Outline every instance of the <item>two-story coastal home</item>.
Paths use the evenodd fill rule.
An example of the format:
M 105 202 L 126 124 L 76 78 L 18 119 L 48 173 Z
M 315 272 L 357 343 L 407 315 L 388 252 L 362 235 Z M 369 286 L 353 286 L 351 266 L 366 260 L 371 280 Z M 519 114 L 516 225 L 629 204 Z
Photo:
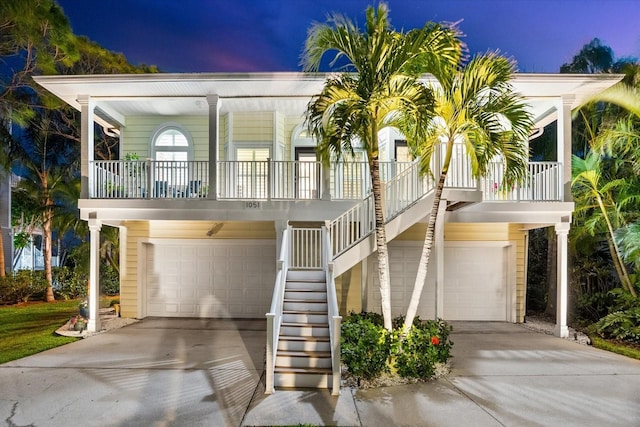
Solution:
M 82 112 L 82 192 L 78 208 L 91 229 L 91 330 L 100 328 L 97 307 L 99 235 L 102 224 L 119 227 L 121 239 L 121 315 L 140 319 L 149 316 L 180 317 L 249 318 L 267 317 L 267 391 L 278 385 L 335 385 L 340 316 L 352 310 L 380 310 L 369 177 L 363 152 L 324 167 L 317 161 L 313 141 L 303 126 L 303 114 L 310 99 L 322 89 L 325 74 L 279 73 L 271 74 L 169 74 L 36 77 L 36 82 Z M 571 112 L 586 98 L 616 83 L 620 76 L 602 75 L 518 74 L 512 84 L 528 101 L 537 126 L 529 144 L 534 144 L 546 125 L 557 120 L 557 159 L 529 164 L 529 180 L 520 187 L 501 192 L 502 166 L 498 158 L 486 178 L 472 179 L 462 146 L 456 151 L 448 177 L 429 274 L 418 314 L 424 319 L 523 322 L 526 308 L 527 230 L 554 225 L 558 238 L 558 292 L 557 335 L 567 335 L 567 235 L 574 206 L 571 199 Z M 432 201 L 433 179 L 419 176 L 402 136 L 392 128 L 380 131 L 382 172 L 390 256 L 393 316 L 405 313 L 413 286 L 428 213 Z M 94 160 L 94 125 L 120 135 L 120 160 Z

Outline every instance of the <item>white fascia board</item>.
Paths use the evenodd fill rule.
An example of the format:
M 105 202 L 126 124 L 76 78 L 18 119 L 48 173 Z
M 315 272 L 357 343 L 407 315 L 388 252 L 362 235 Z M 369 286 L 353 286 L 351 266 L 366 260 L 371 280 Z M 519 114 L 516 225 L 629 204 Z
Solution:
M 485 202 L 473 205 L 448 213 L 448 222 L 481 223 L 485 222 L 496 223 L 548 224 L 570 221 L 575 206 L 573 202 Z

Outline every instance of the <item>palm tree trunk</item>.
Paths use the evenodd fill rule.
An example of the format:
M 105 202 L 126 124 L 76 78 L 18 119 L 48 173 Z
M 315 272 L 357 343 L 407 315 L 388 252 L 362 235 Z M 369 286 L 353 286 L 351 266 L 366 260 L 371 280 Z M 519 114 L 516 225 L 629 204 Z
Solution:
M 46 301 L 49 302 L 55 301 L 52 284 L 52 268 L 51 264 L 52 258 L 52 223 L 53 213 L 50 205 L 44 212 L 43 227 L 43 252 L 45 276 L 47 281 L 46 296 Z M 49 200 L 47 202 L 48 205 L 53 204 L 53 201 Z
M 379 284 L 381 299 L 381 306 L 385 329 L 391 331 L 392 327 L 389 268 L 388 253 L 383 208 L 378 156 L 372 157 L 369 162 L 370 164 L 373 197 L 374 201 L 374 210 L 376 237 L 376 242 L 378 261 Z
M 430 256 L 435 238 L 435 229 L 444 186 L 449 166 L 453 148 L 453 141 L 452 139 L 447 142 L 445 159 L 443 163 L 440 175 L 435 191 L 432 208 L 429 217 L 419 265 L 413 290 L 402 331 L 403 336 L 407 335 L 413 323 L 421 297 L 427 275 Z
M 5 265 L 4 246 L 3 231 L 1 227 L 0 228 L 0 277 L 5 277 L 6 275 Z
M 609 232 L 608 238 L 609 242 L 609 247 L 613 261 L 622 284 L 625 289 L 629 291 L 634 298 L 638 296 L 635 291 L 634 286 L 631 282 L 630 278 L 625 266 L 619 249 L 615 241 L 615 239 L 613 227 L 609 219 L 608 214 L 600 196 L 598 194 L 597 198 L 598 204 L 604 216 Z

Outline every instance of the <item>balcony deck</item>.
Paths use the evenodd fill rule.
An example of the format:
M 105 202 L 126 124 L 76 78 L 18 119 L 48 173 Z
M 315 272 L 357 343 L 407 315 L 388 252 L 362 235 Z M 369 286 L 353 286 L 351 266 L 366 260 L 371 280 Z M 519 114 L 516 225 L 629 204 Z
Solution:
M 203 199 L 255 201 L 280 200 L 284 201 L 307 200 L 363 200 L 371 191 L 368 166 L 367 162 L 338 162 L 325 169 L 319 162 L 279 161 L 222 161 L 217 163 L 217 185 L 214 198 L 209 183 L 209 162 L 205 161 L 93 161 L 91 167 L 89 199 Z M 504 166 L 498 162 L 491 164 L 487 176 L 474 180 L 466 162 L 453 160 L 445 185 L 449 189 L 481 190 L 483 201 L 515 201 L 558 202 L 563 200 L 561 180 L 563 166 L 557 162 L 530 162 L 528 178 L 523 185 L 505 190 L 502 185 Z M 412 163 L 390 162 L 380 162 L 381 180 L 386 182 L 411 167 Z M 431 178 L 414 176 L 409 184 L 411 188 L 423 185 L 423 181 Z M 396 193 L 397 198 L 404 197 L 400 188 Z

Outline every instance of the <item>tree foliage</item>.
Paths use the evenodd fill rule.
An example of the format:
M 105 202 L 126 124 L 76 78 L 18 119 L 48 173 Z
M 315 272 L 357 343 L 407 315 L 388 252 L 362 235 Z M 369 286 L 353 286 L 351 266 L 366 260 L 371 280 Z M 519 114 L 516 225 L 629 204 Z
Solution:
M 409 331 L 418 307 L 427 273 L 427 268 L 435 237 L 435 230 L 441 199 L 455 144 L 462 144 L 475 178 L 488 174 L 490 162 L 501 161 L 504 167 L 503 188 L 509 188 L 525 180 L 528 169 L 528 140 L 533 123 L 523 98 L 515 92 L 510 82 L 515 71 L 514 62 L 496 53 L 475 56 L 469 63 L 454 64 L 444 68 L 438 78 L 438 84 L 433 87 L 435 95 L 435 118 L 422 125 L 411 123 L 415 130 L 407 135 L 408 142 L 419 156 L 422 173 L 437 175 L 437 181 L 432 208 L 429 215 L 420 262 L 403 330 L 406 335 Z M 434 163 L 438 169 L 432 170 Z
M 307 108 L 306 122 L 318 145 L 318 152 L 325 163 L 346 154 L 354 154 L 354 141 L 358 140 L 367 155 L 374 202 L 375 226 L 382 310 L 386 329 L 391 330 L 390 284 L 379 166 L 379 149 L 378 132 L 385 127 L 394 126 L 408 134 L 408 122 L 416 129 L 423 128 L 433 115 L 433 98 L 431 90 L 418 80 L 422 73 L 429 72 L 439 74 L 451 64 L 457 64 L 462 53 L 462 45 L 455 29 L 428 22 L 421 28 L 403 32 L 395 31 L 390 25 L 387 6 L 381 2 L 377 8 L 369 7 L 366 11 L 366 25 L 362 31 L 354 21 L 339 14 L 331 14 L 326 24 L 315 23 L 309 31 L 302 60 L 304 71 L 317 71 L 325 54 L 331 51 L 336 52 L 331 64 L 335 65 L 343 61 L 346 72 L 329 78 L 320 94 L 312 99 Z
M 573 134 L 574 146 L 572 191 L 576 205 L 574 223 L 571 232 L 571 246 L 575 264 L 574 288 L 578 293 L 578 300 L 595 308 L 584 307 L 580 310 L 585 313 L 603 313 L 601 306 L 611 304 L 610 290 L 620 285 L 632 299 L 637 299 L 639 276 L 638 253 L 636 249 L 640 202 L 640 144 L 639 128 L 640 124 L 640 64 L 632 58 L 616 59 L 611 49 L 596 38 L 582 48 L 570 64 L 563 65 L 562 72 L 625 73 L 622 82 L 589 99 L 574 116 Z
M 124 74 L 158 72 L 157 67 L 144 65 L 136 66 L 128 63 L 124 55 L 110 51 L 84 37 L 75 36 L 63 11 L 53 0 L 22 0 L 0 2 L 0 123 L 5 124 L 10 122 L 22 128 L 12 135 L 1 125 L 2 149 L 0 153 L 0 167 L 12 168 L 15 173 L 23 178 L 19 183 L 15 199 L 21 206 L 43 231 L 46 276 L 49 284 L 47 299 L 53 299 L 51 268 L 51 239 L 54 234 L 60 236 L 71 230 L 81 236 L 88 232 L 79 220 L 76 207 L 79 192 L 78 169 L 80 130 L 79 113 L 44 90 L 32 80 L 32 76 L 46 74 Z M 95 153 L 98 158 L 109 159 L 118 158 L 118 137 L 109 131 L 98 127 L 94 133 L 96 142 Z M 116 272 L 117 250 L 103 250 Z

